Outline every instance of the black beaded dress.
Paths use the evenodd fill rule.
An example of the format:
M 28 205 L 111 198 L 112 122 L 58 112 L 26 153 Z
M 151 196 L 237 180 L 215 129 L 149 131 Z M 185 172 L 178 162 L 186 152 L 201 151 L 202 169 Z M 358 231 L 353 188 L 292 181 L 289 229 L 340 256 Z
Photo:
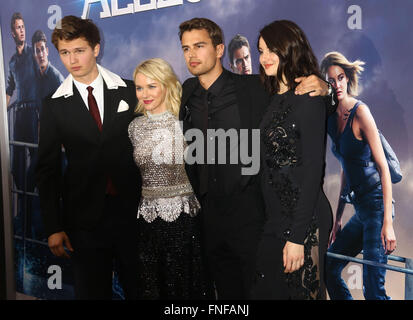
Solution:
M 325 165 L 326 125 L 326 108 L 322 98 L 305 95 L 301 96 L 295 95 L 292 90 L 285 93 L 274 95 L 260 125 L 261 135 L 261 181 L 266 210 L 266 221 L 258 251 L 255 283 L 252 295 L 254 299 L 325 299 L 323 276 L 324 255 L 327 249 L 329 231 L 332 223 L 332 212 L 328 201 L 322 189 Z M 286 241 L 304 245 L 305 260 L 303 267 L 292 273 L 284 273 L 283 260 L 283 249 Z
M 133 120 L 129 126 L 129 135 L 134 148 L 134 158 L 141 171 L 142 179 L 142 196 L 137 215 L 139 241 L 137 254 L 139 265 L 139 285 L 138 290 L 140 299 L 199 299 L 212 298 L 206 289 L 204 268 L 201 256 L 198 214 L 200 205 L 193 191 L 185 171 L 183 153 L 185 142 L 177 117 L 167 111 L 161 114 L 142 116 Z

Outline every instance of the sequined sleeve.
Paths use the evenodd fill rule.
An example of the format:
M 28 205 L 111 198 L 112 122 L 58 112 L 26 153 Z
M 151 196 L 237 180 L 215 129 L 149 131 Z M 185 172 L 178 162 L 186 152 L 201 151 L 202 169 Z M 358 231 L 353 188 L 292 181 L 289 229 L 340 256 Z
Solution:
M 317 204 L 319 193 L 321 189 L 325 162 L 326 109 L 322 97 L 296 96 L 291 93 L 288 97 L 280 99 L 279 105 L 274 111 L 271 119 L 264 129 L 263 136 L 266 164 L 269 168 L 270 181 L 277 196 L 282 209 L 281 214 L 287 217 L 291 222 L 291 227 L 286 236 L 290 242 L 303 244 L 314 214 L 314 209 Z
M 140 117 L 131 122 L 128 131 L 134 150 L 133 154 L 135 162 L 139 167 L 142 175 L 142 196 L 137 215 L 138 219 L 141 215 L 147 222 L 151 222 L 158 217 L 169 222 L 176 220 L 182 212 L 194 217 L 200 209 L 199 203 L 194 194 L 185 170 L 183 158 L 183 152 L 185 145 L 184 137 L 176 117 L 168 112 L 158 115 L 152 115 Z

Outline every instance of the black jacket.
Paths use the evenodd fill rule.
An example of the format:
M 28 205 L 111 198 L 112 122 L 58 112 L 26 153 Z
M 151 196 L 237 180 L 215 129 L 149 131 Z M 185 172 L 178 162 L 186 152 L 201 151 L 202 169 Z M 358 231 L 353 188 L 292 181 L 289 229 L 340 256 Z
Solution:
M 102 216 L 107 185 L 109 176 L 122 202 L 124 210 L 120 210 L 119 215 L 127 215 L 131 217 L 136 215 L 140 189 L 140 178 L 139 171 L 133 160 L 132 153 L 132 146 L 128 136 L 128 126 L 134 116 L 133 112 L 136 105 L 136 99 L 133 81 L 124 80 L 128 86 L 109 90 L 104 83 L 104 119 L 101 133 L 85 105 L 75 85 L 73 83 L 73 95 L 66 98 L 62 96 L 54 99 L 50 96 L 44 100 L 40 124 L 40 132 L 38 162 L 36 168 L 36 178 L 39 191 L 42 215 L 47 236 L 60 231 L 82 229 L 91 229 L 96 226 Z M 67 166 L 63 175 L 62 171 L 62 145 L 67 158 Z M 117 112 L 121 99 L 129 105 L 128 111 Z M 60 201 L 61 196 L 63 200 L 63 207 Z
M 238 75 L 225 70 L 222 72 L 228 72 L 235 85 L 236 89 L 237 102 L 241 123 L 241 129 L 249 129 L 249 134 L 253 128 L 257 130 L 262 117 L 265 110 L 269 103 L 269 96 L 265 91 L 257 75 Z M 183 128 L 184 134 L 188 129 L 193 128 L 191 120 L 191 111 L 187 103 L 190 97 L 198 86 L 199 82 L 196 78 L 190 78 L 185 81 L 183 85 L 183 91 L 179 118 L 183 123 Z M 236 193 L 241 192 L 248 185 L 257 180 L 257 175 L 241 175 L 241 169 L 244 164 L 239 164 L 239 171 L 230 178 L 236 181 L 239 188 L 233 189 Z M 197 195 L 199 195 L 199 178 L 197 175 L 196 164 L 192 165 L 186 165 L 186 169 L 191 183 Z M 251 155 L 251 135 L 249 138 L 249 155 Z

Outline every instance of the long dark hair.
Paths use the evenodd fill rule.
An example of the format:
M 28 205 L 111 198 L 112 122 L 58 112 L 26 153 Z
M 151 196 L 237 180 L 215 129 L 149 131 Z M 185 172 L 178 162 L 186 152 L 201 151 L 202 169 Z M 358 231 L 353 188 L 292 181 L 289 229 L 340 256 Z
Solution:
M 290 89 L 294 89 L 297 85 L 294 80 L 296 77 L 307 76 L 313 74 L 321 77 L 319 70 L 317 59 L 314 54 L 307 38 L 302 30 L 294 22 L 286 20 L 279 20 L 271 23 L 263 28 L 260 32 L 257 44 L 259 48 L 259 39 L 262 38 L 265 42 L 270 51 L 274 52 L 279 58 L 279 64 L 276 76 L 267 76 L 262 66 L 260 64 L 260 78 L 267 91 L 272 94 L 279 92 L 279 81 L 282 81 L 284 75 L 286 82 L 286 86 Z

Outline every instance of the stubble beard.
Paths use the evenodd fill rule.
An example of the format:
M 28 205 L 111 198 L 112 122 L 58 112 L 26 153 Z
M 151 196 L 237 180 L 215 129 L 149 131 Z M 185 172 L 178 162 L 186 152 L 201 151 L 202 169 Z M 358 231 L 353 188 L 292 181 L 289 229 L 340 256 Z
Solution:
M 196 68 L 194 68 L 195 70 L 188 68 L 189 71 L 192 75 L 197 77 L 205 75 L 211 72 L 215 68 L 216 64 L 215 64 L 210 67 L 211 68 L 205 69 L 207 68 L 201 68 L 200 70 L 196 70 Z M 203 64 L 199 65 L 202 66 L 202 65 Z

